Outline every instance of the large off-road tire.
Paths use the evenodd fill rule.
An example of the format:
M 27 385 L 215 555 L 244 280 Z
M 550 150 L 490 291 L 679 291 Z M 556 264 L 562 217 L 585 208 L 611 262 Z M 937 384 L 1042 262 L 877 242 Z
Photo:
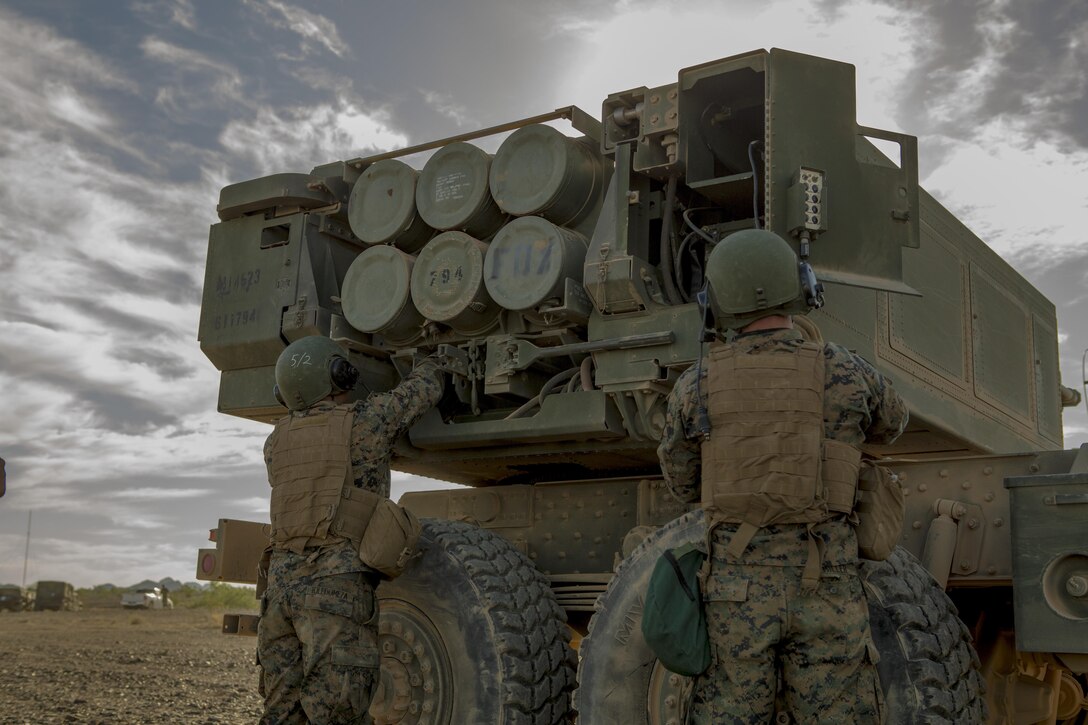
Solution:
M 574 682 L 575 653 L 569 646 L 570 632 L 545 576 L 521 553 L 500 536 L 465 523 L 423 520 L 422 556 L 404 576 L 378 586 L 380 608 L 379 637 L 385 698 L 372 708 L 377 725 L 462 725 L 472 723 L 512 725 L 553 725 L 567 721 Z
M 887 706 L 887 725 L 950 723 L 969 725 L 984 722 L 983 685 L 969 635 L 953 604 L 915 558 L 898 548 L 886 562 L 864 562 L 861 571 L 868 599 L 873 637 L 881 656 L 879 670 Z M 703 539 L 706 530 L 701 509 L 676 519 L 654 533 L 621 562 L 605 593 L 600 597 L 580 651 L 578 686 L 574 699 L 579 725 L 631 724 L 667 725 L 684 723 L 692 680 L 666 671 L 647 646 L 641 634 L 641 618 L 645 591 L 654 565 L 664 550 Z
M 898 548 L 883 562 L 862 561 L 861 571 L 869 604 L 871 630 L 881 655 L 878 668 L 891 724 L 905 723 L 946 724 L 953 725 L 983 723 L 986 718 L 983 680 L 978 657 L 971 643 L 971 637 L 955 606 L 919 561 L 902 548 Z

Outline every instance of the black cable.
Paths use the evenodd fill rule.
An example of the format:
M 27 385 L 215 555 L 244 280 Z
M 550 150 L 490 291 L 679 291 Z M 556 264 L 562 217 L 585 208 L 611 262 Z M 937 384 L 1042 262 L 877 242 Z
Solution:
M 682 299 L 674 281 L 674 265 L 670 239 L 671 235 L 672 217 L 674 211 L 678 178 L 674 175 L 670 175 L 666 187 L 665 207 L 662 216 L 661 237 L 659 245 L 659 251 L 665 295 L 669 304 L 680 304 Z
M 760 229 L 760 217 L 758 211 L 758 204 L 759 178 L 753 153 L 755 146 L 760 144 L 761 142 L 757 140 L 753 140 L 748 146 L 748 155 L 753 176 L 753 201 L 752 199 L 754 225 L 756 229 Z
M 709 244 L 714 244 L 718 241 L 712 237 L 691 221 L 690 216 L 691 212 L 714 209 L 716 207 L 700 207 L 685 210 L 682 215 L 685 224 L 694 232 L 706 240 Z
M 702 382 L 702 367 L 703 353 L 705 346 L 705 333 L 707 326 L 709 302 L 708 298 L 709 292 L 708 286 L 705 282 L 697 296 L 702 314 L 702 328 L 700 332 L 700 343 L 696 371 L 696 392 L 699 403 L 697 413 L 698 432 L 706 441 L 710 435 L 710 424 L 707 406 L 707 400 L 704 393 Z
M 505 420 L 520 418 L 530 410 L 538 405 L 542 405 L 543 400 L 551 391 L 556 385 L 579 373 L 580 369 L 576 366 L 555 375 L 546 382 L 541 388 L 538 394 L 529 400 L 513 412 L 506 416 Z

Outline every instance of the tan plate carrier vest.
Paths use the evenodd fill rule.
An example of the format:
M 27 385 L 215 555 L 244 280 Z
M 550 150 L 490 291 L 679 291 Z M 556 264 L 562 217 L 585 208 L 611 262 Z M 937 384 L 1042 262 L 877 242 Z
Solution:
M 350 444 L 354 409 L 345 406 L 335 408 L 328 412 L 307 417 L 287 416 L 276 424 L 268 478 L 272 487 L 271 504 L 271 542 L 274 547 L 300 553 L 307 547 L 325 544 L 332 537 L 344 537 L 358 546 L 377 506 L 384 498 L 376 493 L 356 487 L 351 477 Z
M 795 352 L 749 354 L 736 352 L 733 346 L 717 343 L 711 347 L 707 380 L 707 404 L 711 427 L 709 439 L 702 444 L 702 504 L 708 514 L 710 527 L 723 522 L 740 524 L 726 551 L 734 560 L 740 557 L 759 528 L 773 524 L 809 524 L 809 555 L 803 576 L 804 587 L 814 589 L 820 572 L 820 553 L 810 527 L 836 514 L 853 512 L 860 464 L 860 449 L 825 437 L 823 416 L 825 384 L 825 360 L 822 346 L 806 342 Z

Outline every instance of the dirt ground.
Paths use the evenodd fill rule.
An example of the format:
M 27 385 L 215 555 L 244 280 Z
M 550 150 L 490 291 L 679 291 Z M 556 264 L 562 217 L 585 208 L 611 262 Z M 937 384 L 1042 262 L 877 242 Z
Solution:
M 117 609 L 92 609 L 76 612 L 0 612 L 0 723 L 36 725 L 58 723 L 102 724 L 125 723 L 256 723 L 260 713 L 260 699 L 256 691 L 255 638 L 220 634 L 221 615 L 205 610 L 136 611 Z

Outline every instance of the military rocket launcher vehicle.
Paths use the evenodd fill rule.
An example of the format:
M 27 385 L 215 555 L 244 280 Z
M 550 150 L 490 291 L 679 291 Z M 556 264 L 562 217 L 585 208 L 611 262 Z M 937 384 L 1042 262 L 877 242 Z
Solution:
M 574 705 L 579 723 L 682 723 L 691 682 L 662 668 L 642 640 L 639 625 L 645 581 L 661 550 L 701 536 L 702 513 L 672 499 L 663 484 L 655 455 L 668 393 L 680 373 L 699 357 L 709 326 L 697 300 L 708 250 L 731 231 L 761 225 L 791 241 L 825 284 L 827 305 L 798 322 L 807 337 L 835 341 L 859 352 L 893 380 L 912 410 L 910 428 L 894 445 L 867 449 L 896 473 L 908 496 L 901 546 L 888 561 L 863 566 L 891 722 L 1084 722 L 1088 648 L 1088 449 L 1062 451 L 1062 408 L 1080 397 L 1060 384 L 1055 306 L 918 185 L 916 138 L 856 123 L 854 66 L 790 52 L 757 51 L 683 69 L 674 84 L 611 93 L 596 118 L 574 107 L 417 146 L 224 187 L 211 231 L 200 325 L 200 347 L 221 372 L 220 411 L 269 423 L 286 413 L 273 396 L 273 366 L 284 345 L 306 335 L 329 335 L 350 354 L 370 391 L 391 388 L 421 353 L 440 349 L 455 369 L 444 400 L 397 445 L 393 469 L 463 484 L 469 488 L 406 494 L 400 501 L 426 520 L 424 554 L 413 571 L 380 587 L 382 687 L 372 710 L 377 723 L 563 723 Z M 199 578 L 252 582 L 267 527 L 223 519 L 197 564 Z

